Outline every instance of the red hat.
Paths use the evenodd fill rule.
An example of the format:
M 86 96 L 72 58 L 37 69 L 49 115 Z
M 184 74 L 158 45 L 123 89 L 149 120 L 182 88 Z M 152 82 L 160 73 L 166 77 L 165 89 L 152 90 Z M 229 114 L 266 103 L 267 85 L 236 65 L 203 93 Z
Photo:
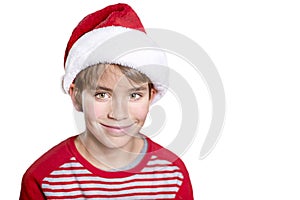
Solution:
M 126 4 L 121 3 L 112 5 L 88 15 L 80 21 L 73 31 L 66 48 L 64 60 L 65 72 L 63 79 L 63 90 L 67 93 L 72 83 L 79 72 L 88 67 L 96 64 L 103 63 L 118 64 L 133 68 L 147 75 L 152 81 L 157 91 L 154 101 L 160 99 L 165 93 L 168 80 L 168 72 L 167 68 L 161 66 L 166 66 L 166 55 L 162 51 L 147 34 L 138 16 L 132 8 Z

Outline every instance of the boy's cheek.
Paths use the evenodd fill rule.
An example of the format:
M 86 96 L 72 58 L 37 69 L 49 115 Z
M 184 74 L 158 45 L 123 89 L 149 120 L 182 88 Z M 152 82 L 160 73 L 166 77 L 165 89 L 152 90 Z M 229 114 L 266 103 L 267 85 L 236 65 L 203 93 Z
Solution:
M 105 108 L 106 107 L 100 104 L 100 106 L 98 103 L 94 103 L 93 107 L 91 108 L 94 116 L 96 117 L 94 118 L 101 118 L 101 116 L 103 116 L 107 115 L 107 109 Z
M 135 106 L 129 106 L 129 112 L 131 116 L 139 119 L 143 119 L 146 118 L 147 115 L 149 110 L 149 107 L 146 103 L 145 105 Z
M 86 99 L 83 105 L 83 111 L 86 116 L 89 116 L 89 118 L 93 118 L 95 119 L 104 114 L 104 110 L 103 106 L 102 106 L 98 103 L 90 99 Z

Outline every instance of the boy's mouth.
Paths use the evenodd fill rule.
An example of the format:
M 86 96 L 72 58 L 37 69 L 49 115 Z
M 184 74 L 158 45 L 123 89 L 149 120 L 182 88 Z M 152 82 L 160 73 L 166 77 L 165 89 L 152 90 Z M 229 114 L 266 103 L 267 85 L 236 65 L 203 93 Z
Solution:
M 119 131 L 127 132 L 126 131 L 126 129 L 128 129 L 134 125 L 134 123 L 129 125 L 109 125 L 101 123 L 99 124 L 106 128 L 110 130 Z

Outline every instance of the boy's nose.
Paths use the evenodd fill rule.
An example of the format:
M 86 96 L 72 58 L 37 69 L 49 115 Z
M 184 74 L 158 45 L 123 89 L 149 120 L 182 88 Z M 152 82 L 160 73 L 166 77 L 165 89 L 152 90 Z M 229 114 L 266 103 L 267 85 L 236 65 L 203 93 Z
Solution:
M 113 102 L 112 100 L 110 112 L 108 113 L 108 117 L 111 119 L 117 120 L 118 121 L 123 120 L 128 118 L 128 113 L 127 102 L 125 101 L 118 100 L 114 100 Z

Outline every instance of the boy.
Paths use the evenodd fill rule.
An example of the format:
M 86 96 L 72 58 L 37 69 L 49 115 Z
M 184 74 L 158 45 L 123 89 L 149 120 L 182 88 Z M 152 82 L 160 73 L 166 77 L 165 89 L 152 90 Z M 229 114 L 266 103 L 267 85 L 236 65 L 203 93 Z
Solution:
M 75 109 L 84 113 L 86 129 L 83 133 L 69 138 L 54 147 L 38 159 L 26 172 L 23 177 L 20 199 L 125 199 L 193 199 L 193 194 L 189 176 L 184 164 L 177 156 L 154 142 L 149 138 L 139 132 L 145 121 L 150 105 L 161 97 L 166 91 L 167 71 L 158 66 L 166 64 L 164 53 L 147 49 L 129 52 L 121 56 L 111 55 L 115 48 L 121 48 L 121 46 L 114 46 L 114 37 L 128 32 L 133 33 L 132 41 L 125 41 L 131 45 L 135 41 L 140 41 L 150 47 L 156 47 L 154 43 L 148 38 L 138 17 L 131 7 L 126 4 L 115 4 L 107 7 L 85 17 L 74 30 L 68 43 L 65 54 L 65 74 L 63 80 L 63 88 L 71 97 Z

